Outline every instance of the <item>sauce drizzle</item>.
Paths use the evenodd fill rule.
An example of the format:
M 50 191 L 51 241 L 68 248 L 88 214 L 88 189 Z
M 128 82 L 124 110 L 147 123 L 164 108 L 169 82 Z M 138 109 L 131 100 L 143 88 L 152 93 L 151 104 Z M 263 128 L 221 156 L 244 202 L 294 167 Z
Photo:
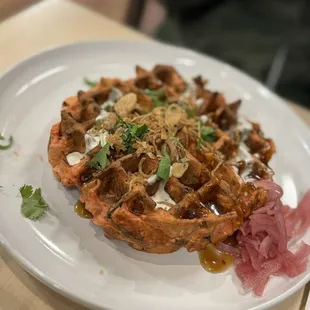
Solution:
M 210 243 L 208 245 L 205 250 L 201 251 L 199 251 L 199 256 L 200 262 L 202 267 L 209 272 L 214 273 L 218 273 L 223 272 L 228 269 L 228 267 L 232 264 L 233 260 L 233 257 L 229 254 L 222 252 L 217 249 L 215 245 Z
M 91 218 L 93 217 L 91 212 L 88 211 L 85 207 L 85 203 L 83 203 L 79 200 L 78 200 L 74 207 L 74 210 L 76 214 L 83 218 Z

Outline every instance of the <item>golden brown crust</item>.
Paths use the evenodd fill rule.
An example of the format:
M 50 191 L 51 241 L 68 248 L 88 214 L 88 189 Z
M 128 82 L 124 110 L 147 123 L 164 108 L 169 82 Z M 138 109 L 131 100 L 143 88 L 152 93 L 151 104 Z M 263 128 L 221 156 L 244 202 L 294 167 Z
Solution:
M 207 81 L 200 76 L 194 78 L 196 99 L 183 96 L 188 86 L 186 82 L 172 66 L 158 65 L 149 71 L 137 66 L 136 71 L 137 77 L 125 81 L 115 78 L 102 78 L 96 86 L 85 92 L 81 91 L 75 96 L 67 98 L 63 103 L 60 123 L 55 124 L 51 129 L 48 149 L 49 161 L 58 180 L 66 186 L 78 186 L 81 190 L 81 201 L 86 203 L 86 207 L 92 214 L 94 223 L 102 227 L 107 238 L 123 240 L 136 249 L 152 253 L 169 253 L 184 247 L 189 251 L 203 250 L 209 242 L 217 243 L 224 240 L 236 231 L 253 210 L 263 205 L 267 198 L 266 191 L 244 181 L 239 174 L 246 170 L 246 163 L 227 163 L 235 160 L 242 138 L 254 157 L 251 171 L 256 177 L 271 178 L 267 164 L 275 150 L 273 140 L 265 138 L 258 124 L 253 123 L 246 137 L 237 127 L 238 120 L 237 115 L 241 100 L 228 104 L 223 95 L 206 89 Z M 160 179 L 151 184 L 146 180 L 155 174 L 158 169 L 163 150 L 168 153 L 172 162 L 187 167 L 177 176 L 170 176 L 164 188 L 174 203 L 164 202 L 171 209 L 165 210 L 157 207 L 152 197 L 160 187 Z M 111 163 L 104 169 L 96 169 L 89 166 L 89 162 L 102 147 L 98 146 L 86 154 L 85 134 L 90 128 L 106 132 L 106 140 L 111 146 L 108 159 Z M 120 119 L 115 110 L 124 118 L 123 122 L 131 122 L 138 126 L 145 124 L 149 127 L 143 140 L 136 140 L 130 154 L 123 143 L 124 128 L 119 125 Z M 103 120 L 95 123 L 95 119 L 102 111 L 102 104 L 108 99 L 113 87 L 118 88 L 127 99 L 119 102 Z M 206 126 L 213 129 L 217 139 L 205 142 L 201 137 L 201 126 Z M 68 163 L 66 156 L 74 151 L 85 155 L 82 160 L 73 166 Z M 198 118 L 204 115 L 208 121 L 203 125 Z M 197 107 L 195 100 L 200 98 L 203 102 Z

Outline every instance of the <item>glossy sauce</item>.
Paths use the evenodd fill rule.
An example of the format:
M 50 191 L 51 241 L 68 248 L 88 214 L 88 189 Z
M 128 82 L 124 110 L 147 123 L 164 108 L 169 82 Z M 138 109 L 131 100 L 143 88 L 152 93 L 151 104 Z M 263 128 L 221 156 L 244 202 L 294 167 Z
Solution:
M 199 252 L 199 256 L 200 262 L 203 268 L 209 272 L 213 273 L 217 273 L 224 272 L 233 262 L 233 257 L 229 254 L 219 251 L 214 245 L 210 243 L 205 250 Z
M 85 203 L 83 203 L 79 200 L 78 200 L 74 207 L 74 210 L 76 214 L 83 218 L 91 218 L 93 217 L 91 213 L 91 212 L 88 211 L 85 207 Z

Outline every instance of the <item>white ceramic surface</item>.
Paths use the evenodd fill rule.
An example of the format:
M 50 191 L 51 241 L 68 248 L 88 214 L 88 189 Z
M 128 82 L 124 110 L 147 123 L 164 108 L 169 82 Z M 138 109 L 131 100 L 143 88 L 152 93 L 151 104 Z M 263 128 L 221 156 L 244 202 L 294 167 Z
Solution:
M 204 271 L 199 264 L 197 254 L 184 251 L 166 255 L 158 255 L 142 253 L 129 248 L 126 244 L 107 240 L 103 235 L 102 230 L 74 213 L 73 206 L 78 197 L 76 189 L 66 189 L 55 180 L 47 160 L 47 144 L 51 125 L 60 120 L 60 109 L 63 99 L 85 88 L 82 77 L 97 78 L 103 76 L 130 77 L 134 75 L 134 64 L 148 68 L 157 63 L 173 64 L 184 76 L 189 78 L 200 73 L 210 80 L 210 88 L 220 90 L 231 100 L 238 98 L 243 99 L 241 112 L 248 117 L 261 123 L 265 132 L 277 142 L 277 153 L 271 163 L 276 173 L 276 181 L 282 185 L 285 192 L 284 201 L 294 205 L 310 184 L 310 134 L 308 129 L 278 96 L 273 94 L 260 84 L 232 67 L 211 58 L 183 49 L 155 43 L 115 42 L 93 42 L 70 45 L 47 51 L 26 60 L 3 75 L 0 81 L 0 132 L 14 136 L 15 144 L 9 151 L 0 151 L 0 207 L 0 239 L 17 260 L 30 272 L 47 285 L 84 304 L 94 308 L 145 310 L 167 309 L 172 310 L 228 309 L 232 310 L 268 308 L 294 292 L 309 280 L 310 270 L 295 279 L 271 279 L 263 298 L 255 298 L 248 294 L 240 294 L 240 284 L 236 280 L 232 270 L 224 274 L 210 274 Z M 20 215 L 21 199 L 18 194 L 18 188 L 24 184 L 30 184 L 41 189 L 50 206 L 49 214 L 41 221 L 31 222 Z M 303 238 L 310 244 L 310 234 Z

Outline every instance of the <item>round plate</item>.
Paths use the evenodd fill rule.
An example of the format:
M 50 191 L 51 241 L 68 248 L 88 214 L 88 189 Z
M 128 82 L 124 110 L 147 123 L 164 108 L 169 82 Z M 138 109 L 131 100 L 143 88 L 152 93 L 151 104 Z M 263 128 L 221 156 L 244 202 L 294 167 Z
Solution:
M 228 100 L 243 99 L 241 113 L 251 119 L 261 123 L 266 134 L 276 140 L 277 152 L 271 163 L 276 173 L 276 181 L 285 189 L 284 202 L 296 207 L 297 201 L 310 183 L 310 135 L 308 129 L 280 98 L 270 92 L 262 85 L 228 65 L 185 49 L 154 43 L 122 42 L 113 41 L 81 43 L 65 46 L 44 52 L 24 61 L 2 76 L 0 83 L 0 132 L 6 135 L 13 135 L 15 142 L 12 148 L 7 151 L 0 151 L 0 237 L 2 242 L 19 262 L 30 272 L 50 287 L 90 307 L 125 310 L 190 309 L 228 309 L 233 310 L 266 308 L 284 299 L 306 283 L 310 275 L 310 269 L 296 279 L 275 278 L 270 281 L 262 298 L 256 298 L 249 294 L 241 294 L 241 287 L 232 269 L 223 274 L 209 274 L 199 264 L 197 253 L 188 253 L 184 250 L 172 254 L 160 255 L 143 253 L 132 249 L 122 242 L 106 240 L 101 228 L 94 225 L 89 220 L 80 218 L 74 213 L 73 206 L 79 196 L 76 189 L 67 189 L 55 180 L 47 158 L 47 146 L 51 125 L 60 120 L 60 109 L 64 98 L 74 94 L 79 90 L 88 88 L 83 84 L 83 77 L 97 79 L 101 76 L 127 78 L 134 76 L 135 63 L 150 69 L 155 64 L 172 64 L 186 79 L 201 74 L 210 80 L 209 87 L 224 93 Z M 50 205 L 47 216 L 36 222 L 23 218 L 20 212 L 21 200 L 18 190 L 24 183 L 42 188 L 43 195 Z M 303 238 L 310 244 L 310 234 Z

